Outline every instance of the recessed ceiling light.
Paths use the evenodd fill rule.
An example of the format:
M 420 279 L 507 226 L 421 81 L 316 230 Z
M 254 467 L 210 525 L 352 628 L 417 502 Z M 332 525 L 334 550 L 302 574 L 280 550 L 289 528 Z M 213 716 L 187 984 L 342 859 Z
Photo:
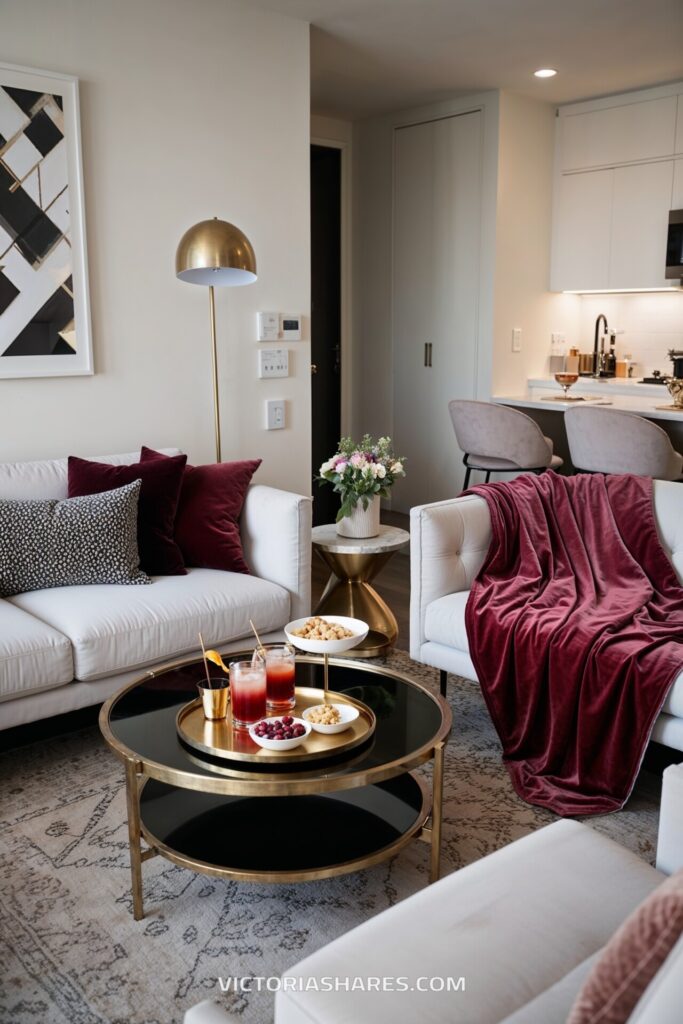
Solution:
M 548 68 L 542 68 L 534 72 L 535 77 L 542 78 L 547 78 L 554 77 L 557 73 L 556 69 Z

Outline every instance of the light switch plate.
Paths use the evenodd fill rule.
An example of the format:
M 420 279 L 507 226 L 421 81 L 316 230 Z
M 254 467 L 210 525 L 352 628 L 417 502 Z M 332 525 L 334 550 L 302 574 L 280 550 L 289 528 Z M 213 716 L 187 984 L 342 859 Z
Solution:
M 512 352 L 521 352 L 522 333 L 522 329 L 518 327 L 519 328 L 513 328 L 512 333 Z
M 259 377 L 263 379 L 276 378 L 284 378 L 289 376 L 289 353 L 287 349 L 263 349 L 258 352 L 259 370 Z
M 285 425 L 285 400 L 266 400 L 266 430 L 284 429 Z

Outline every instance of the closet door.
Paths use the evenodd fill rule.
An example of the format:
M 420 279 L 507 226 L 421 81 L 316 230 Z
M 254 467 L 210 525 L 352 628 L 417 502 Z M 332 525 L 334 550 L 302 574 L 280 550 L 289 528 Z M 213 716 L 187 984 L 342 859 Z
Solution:
M 479 274 L 481 113 L 474 112 L 396 130 L 395 137 L 392 335 L 394 394 L 393 437 L 397 452 L 407 457 L 407 477 L 396 485 L 392 493 L 392 507 L 403 512 L 416 505 L 458 495 L 465 472 L 449 419 L 448 402 L 454 398 L 474 398 L 476 382 Z

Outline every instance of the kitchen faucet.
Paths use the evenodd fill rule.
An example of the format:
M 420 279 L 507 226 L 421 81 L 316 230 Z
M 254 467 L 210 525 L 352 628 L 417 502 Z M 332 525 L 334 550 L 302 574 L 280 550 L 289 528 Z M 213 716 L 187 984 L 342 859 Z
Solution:
M 607 320 L 604 314 L 599 314 L 596 319 L 595 326 L 593 362 L 593 370 L 592 374 L 593 378 L 600 378 L 601 372 L 601 368 L 599 364 L 598 346 L 599 338 L 599 328 L 600 320 L 604 321 L 604 334 L 608 334 L 608 325 Z

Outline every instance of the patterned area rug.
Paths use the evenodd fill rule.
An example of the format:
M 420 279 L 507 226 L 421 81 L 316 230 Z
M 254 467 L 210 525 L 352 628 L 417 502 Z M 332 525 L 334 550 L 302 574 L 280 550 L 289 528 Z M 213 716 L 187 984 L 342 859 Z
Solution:
M 0 951 L 0 1024 L 180 1024 L 185 1009 L 206 998 L 213 998 L 249 1024 L 264 1024 L 273 1018 L 271 993 L 221 994 L 218 979 L 277 975 L 327 942 L 423 887 L 428 877 L 428 845 L 414 841 L 389 864 L 328 881 L 275 886 L 227 882 L 191 873 L 157 857 L 143 865 L 146 918 L 138 923 L 132 918 L 123 772 L 94 728 L 7 753 L 0 758 L 0 862 L 2 873 Z M 443 874 L 453 871 L 554 820 L 552 814 L 519 801 L 500 762 L 499 744 L 476 684 L 451 678 L 449 689 L 455 724 L 446 755 Z M 644 772 L 625 811 L 589 820 L 589 824 L 653 863 L 656 843 L 658 787 Z M 403 652 L 392 652 L 387 663 L 436 688 L 438 673 L 411 662 Z

